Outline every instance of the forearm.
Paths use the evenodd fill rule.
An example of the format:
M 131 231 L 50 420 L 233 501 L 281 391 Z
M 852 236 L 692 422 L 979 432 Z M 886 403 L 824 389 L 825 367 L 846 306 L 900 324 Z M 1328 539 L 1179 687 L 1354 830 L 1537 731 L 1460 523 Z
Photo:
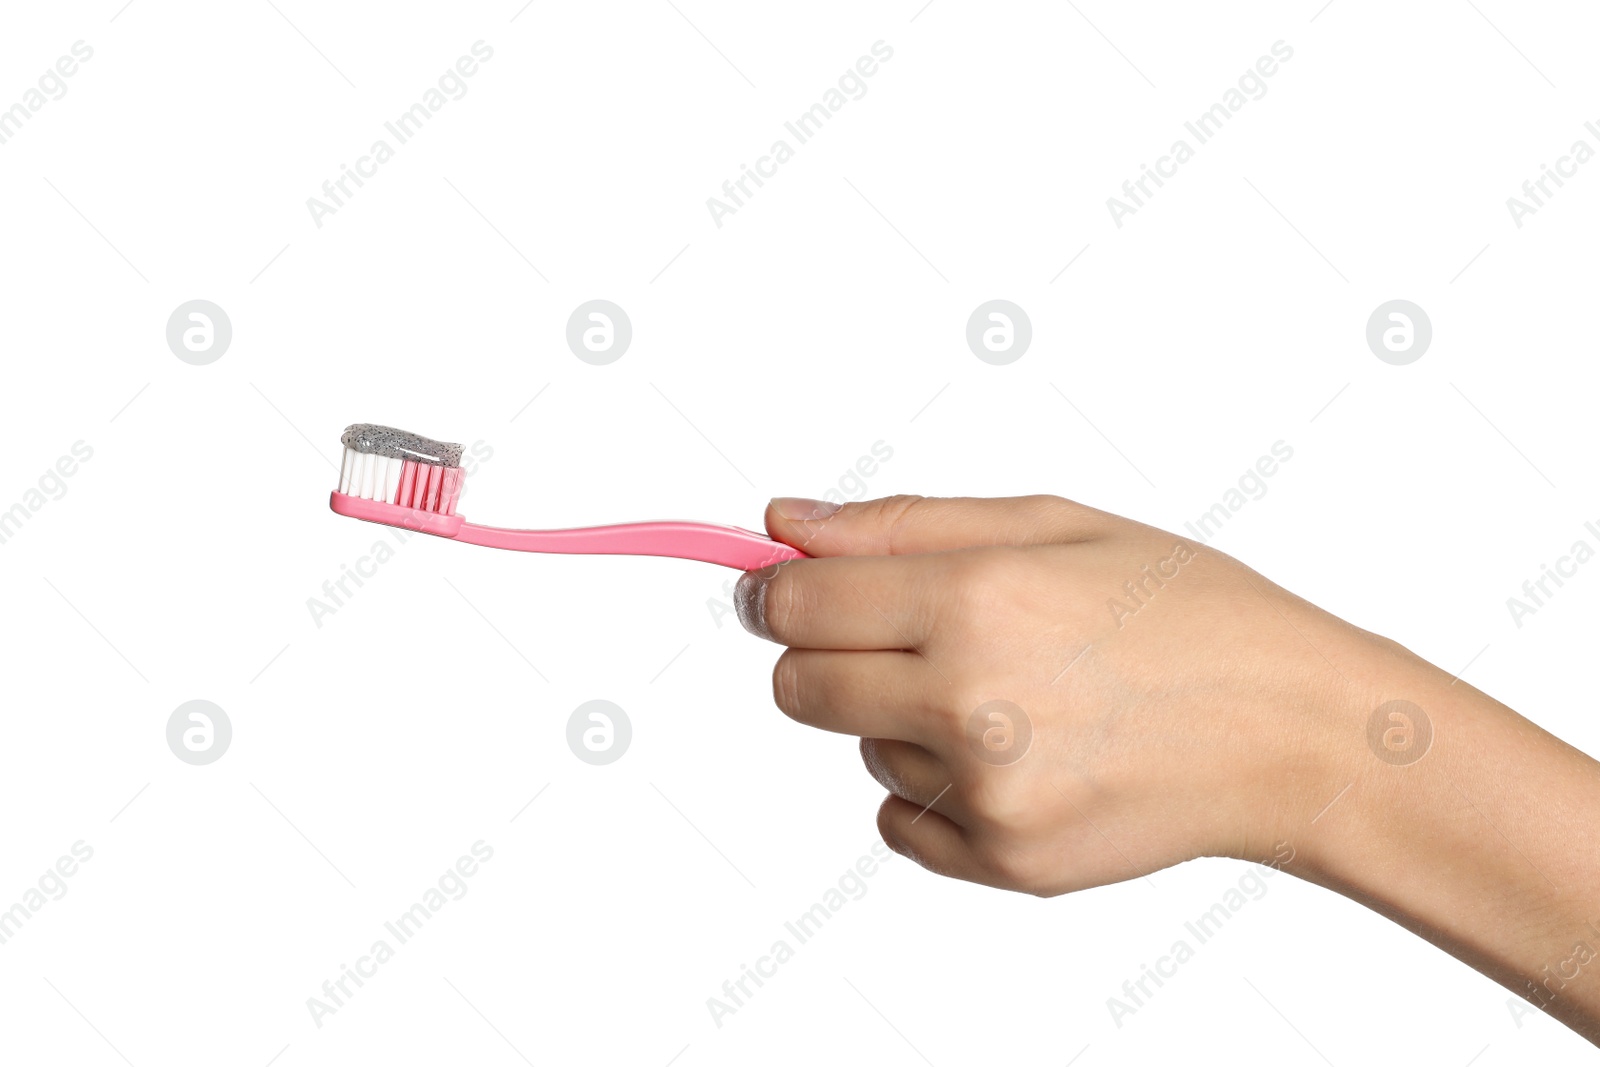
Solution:
M 877 823 L 890 847 L 945 875 L 1046 896 L 1127 879 L 1201 856 L 1232 856 L 1272 864 L 1359 900 L 1440 946 L 1600 1044 L 1600 793 L 1600 764 L 1395 644 L 1346 624 L 1221 553 L 1144 525 L 1048 496 L 988 502 L 902 497 L 798 514 L 828 516 L 814 523 L 769 509 L 768 531 L 812 556 L 739 581 L 740 618 L 759 635 L 789 646 L 774 670 L 774 699 L 786 713 L 815 727 L 858 735 L 869 771 L 889 790 Z
M 1305 829 L 1299 874 L 1362 902 L 1438 945 L 1600 1045 L 1600 852 L 1592 843 L 1600 821 L 1600 765 L 1482 693 L 1415 658 L 1383 651 L 1382 692 L 1415 703 L 1431 726 L 1432 742 L 1425 754 L 1371 750 L 1365 725 L 1374 704 L 1359 703 L 1345 711 L 1351 742 L 1329 765 L 1328 783 L 1349 781 L 1349 791 Z M 1403 743 L 1405 727 L 1397 720 L 1393 740 Z

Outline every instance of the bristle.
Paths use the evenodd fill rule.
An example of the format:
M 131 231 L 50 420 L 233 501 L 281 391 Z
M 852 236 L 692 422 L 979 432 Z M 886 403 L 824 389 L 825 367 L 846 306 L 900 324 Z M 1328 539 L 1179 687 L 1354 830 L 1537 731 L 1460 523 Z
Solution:
M 424 492 L 418 506 L 424 510 L 437 511 L 439 485 L 441 480 L 441 467 L 430 465 L 427 468 L 427 480 Z
M 402 506 L 409 506 L 414 493 L 415 478 L 418 465 L 411 461 L 403 461 L 401 479 L 397 491 L 396 499 L 394 502 Z
M 392 504 L 396 502 L 398 487 L 405 461 L 390 459 L 387 463 L 386 478 L 384 484 L 382 500 Z
M 462 468 L 447 468 L 444 473 L 445 478 L 443 496 L 440 510 L 443 514 L 450 515 L 455 514 L 455 509 L 464 480 L 465 473 Z
M 341 494 L 444 515 L 454 515 L 464 483 L 465 471 L 458 465 L 460 446 L 433 441 L 383 427 L 356 425 L 346 431 L 338 485 Z M 406 438 L 403 448 L 397 439 Z

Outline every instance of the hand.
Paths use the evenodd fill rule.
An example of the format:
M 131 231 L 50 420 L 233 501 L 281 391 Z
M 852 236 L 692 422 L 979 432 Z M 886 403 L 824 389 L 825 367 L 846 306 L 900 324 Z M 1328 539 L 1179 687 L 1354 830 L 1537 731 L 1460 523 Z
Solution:
M 771 535 L 814 556 L 740 578 L 735 602 L 745 627 L 786 647 L 774 670 L 774 700 L 787 715 L 818 728 L 857 735 L 868 770 L 889 792 L 877 819 L 884 841 L 931 871 L 1041 896 L 1119 881 L 1204 855 L 1266 862 L 1350 896 L 1436 943 L 1600 1043 L 1600 876 L 1600 852 L 1576 846 L 1600 826 L 1600 765 L 1502 705 L 1388 640 L 1353 627 L 1285 591 L 1230 557 L 1192 541 L 1061 499 L 949 500 L 899 497 L 832 508 L 812 501 L 775 500 L 765 519 Z
M 947 500 L 900 497 L 829 509 L 810 501 L 777 501 L 766 517 L 772 534 L 818 558 L 741 578 L 737 603 L 746 627 L 787 647 L 774 672 L 774 700 L 787 715 L 812 726 L 860 736 L 867 769 L 889 792 L 878 823 L 888 845 L 936 872 L 1009 889 L 1048 895 L 1126 879 L 1199 856 L 1222 855 L 1281 862 L 1294 828 L 1344 785 L 1322 754 L 1350 724 L 1329 701 L 1341 676 L 1382 643 L 1288 594 L 1226 555 L 1173 535 L 1061 499 Z

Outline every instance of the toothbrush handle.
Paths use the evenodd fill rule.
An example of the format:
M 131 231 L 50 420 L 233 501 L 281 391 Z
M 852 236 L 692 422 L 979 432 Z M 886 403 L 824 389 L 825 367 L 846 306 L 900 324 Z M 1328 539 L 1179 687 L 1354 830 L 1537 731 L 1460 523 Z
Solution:
M 512 530 L 463 522 L 453 539 L 486 547 L 531 552 L 575 554 L 619 554 L 664 556 L 695 560 L 748 571 L 759 570 L 787 560 L 806 558 L 803 552 L 754 532 L 735 527 L 693 522 L 653 522 L 554 530 Z

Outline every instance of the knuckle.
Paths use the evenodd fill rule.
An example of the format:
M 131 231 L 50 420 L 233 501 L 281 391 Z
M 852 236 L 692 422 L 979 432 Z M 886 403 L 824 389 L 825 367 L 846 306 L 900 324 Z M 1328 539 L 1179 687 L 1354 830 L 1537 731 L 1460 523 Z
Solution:
M 1016 570 L 1016 555 L 1019 550 L 1003 547 L 995 547 L 962 553 L 955 564 L 955 578 L 969 595 L 974 593 L 988 591 L 1010 582 Z
M 1023 548 L 998 547 L 957 553 L 950 559 L 941 617 L 945 625 L 957 629 L 961 643 L 972 641 L 986 643 L 1014 628 L 1018 612 L 1032 609 L 1041 593 L 1029 583 Z
M 1052 494 L 1039 494 L 1028 498 L 1028 503 L 1043 515 L 1059 519 L 1079 516 L 1086 510 L 1084 505 L 1064 497 Z
M 1004 887 L 1044 897 L 1053 894 L 1049 872 L 1045 864 L 1036 852 L 1015 847 L 1001 843 L 994 843 L 986 848 L 983 859 L 986 868 Z
M 1033 494 L 1022 497 L 1019 502 L 1024 510 L 1043 518 L 1058 518 L 1067 514 L 1077 506 L 1066 498 L 1052 494 Z
M 886 789 L 894 791 L 888 783 L 892 780 L 883 748 L 878 739 L 866 737 L 860 739 L 859 750 L 864 765 L 873 779 Z
M 944 580 L 941 598 L 942 614 L 951 624 L 967 628 L 984 621 L 975 617 L 975 613 L 992 605 L 994 598 L 990 588 L 1000 574 L 993 552 L 989 550 L 969 550 L 953 554 L 945 563 Z
M 880 836 L 888 847 L 897 854 L 914 858 L 908 846 L 895 818 L 895 809 L 899 799 L 891 795 L 886 797 L 879 807 L 876 819 L 877 828 Z
M 991 825 L 1013 831 L 1025 829 L 1033 825 L 1039 817 L 1039 808 L 1026 789 L 1009 781 L 1010 775 L 989 775 L 984 782 L 971 790 L 970 805 L 975 816 Z
M 761 596 L 763 622 L 767 635 L 777 643 L 787 643 L 796 635 L 802 606 L 800 602 L 800 586 L 788 568 L 779 568 L 778 573 L 770 578 L 759 579 L 763 585 Z
M 1064 497 L 1048 494 L 1041 494 L 1025 498 L 1025 512 L 1029 521 L 1049 532 L 1053 540 L 1063 542 L 1082 540 L 1087 536 L 1104 529 L 1104 515 L 1082 504 Z
M 932 725 L 944 738 L 954 741 L 965 737 L 973 714 L 985 701 L 985 690 L 961 680 L 950 684 L 932 706 Z
M 801 666 L 798 657 L 793 650 L 787 650 L 780 656 L 773 670 L 773 693 L 774 703 L 784 714 L 793 719 L 799 719 L 801 706 Z
M 928 503 L 927 498 L 919 495 L 901 494 L 880 499 L 874 502 L 880 527 L 883 531 L 886 553 L 891 555 L 896 554 L 898 544 L 904 544 L 904 538 L 901 532 L 909 523 L 915 521 L 916 513 Z
M 868 772 L 878 784 L 891 794 L 908 799 L 912 790 L 912 783 L 906 772 L 904 743 L 874 738 L 862 738 L 860 744 L 861 756 Z

